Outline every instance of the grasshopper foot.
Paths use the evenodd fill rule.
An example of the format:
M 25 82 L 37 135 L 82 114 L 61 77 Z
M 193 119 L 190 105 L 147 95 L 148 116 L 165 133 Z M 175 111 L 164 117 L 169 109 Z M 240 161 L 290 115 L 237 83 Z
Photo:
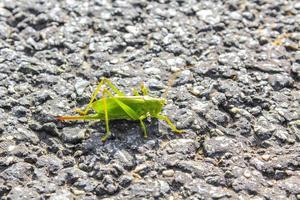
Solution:
M 101 140 L 103 143 L 110 137 L 111 133 L 109 132 L 107 132 L 102 138 L 101 136 Z
M 187 132 L 183 130 L 181 130 L 175 129 L 177 130 L 172 130 L 177 134 L 183 134 Z

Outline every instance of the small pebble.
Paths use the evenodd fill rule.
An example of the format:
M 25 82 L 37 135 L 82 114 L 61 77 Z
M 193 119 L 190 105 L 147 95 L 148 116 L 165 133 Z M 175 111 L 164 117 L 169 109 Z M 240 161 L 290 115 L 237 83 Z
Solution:
M 261 156 L 263 160 L 268 161 L 270 159 L 270 155 L 266 154 L 265 154 Z
M 162 173 L 163 175 L 167 177 L 171 177 L 174 176 L 174 172 L 175 174 L 174 170 L 170 169 L 171 170 L 164 170 Z
M 243 175 L 247 178 L 250 178 L 251 176 L 251 172 L 247 169 L 245 170 Z

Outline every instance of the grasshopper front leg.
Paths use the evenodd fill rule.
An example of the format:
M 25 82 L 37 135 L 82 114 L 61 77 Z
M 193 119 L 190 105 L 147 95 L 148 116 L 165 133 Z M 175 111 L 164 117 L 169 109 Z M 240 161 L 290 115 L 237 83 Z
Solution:
M 133 88 L 132 92 L 133 90 L 133 95 L 136 96 L 140 96 L 140 93 L 141 93 L 144 95 L 142 96 L 147 96 L 149 92 L 149 89 L 145 86 L 146 85 L 142 82 L 140 86 L 140 92 L 139 94 L 138 90 L 134 88 Z
M 149 92 L 149 90 L 142 81 L 141 86 L 141 90 L 143 94 L 143 96 L 147 96 Z
M 133 88 L 132 91 L 134 96 L 140 96 L 139 91 L 138 93 L 137 89 Z
M 184 131 L 182 130 L 178 130 L 174 124 L 172 123 L 168 117 L 160 114 L 155 115 L 157 116 L 153 116 L 156 118 L 164 121 L 167 122 L 168 126 L 169 125 L 173 132 L 180 134 L 180 133 L 184 133 Z
M 108 109 L 107 108 L 107 95 L 108 91 L 107 88 L 104 88 L 103 93 L 103 106 L 105 118 L 106 130 L 106 134 L 101 138 L 102 142 L 105 142 L 107 139 L 111 134 L 109 127 Z
M 123 93 L 119 90 L 117 88 L 109 79 L 102 77 L 104 78 L 100 78 L 102 79 L 94 91 L 88 104 L 84 110 L 79 109 L 75 109 L 75 113 L 76 112 L 82 115 L 86 115 L 90 109 L 92 105 L 92 104 L 96 98 L 97 95 L 100 91 L 103 85 L 106 84 L 117 94 L 120 96 L 124 96 L 124 93 Z

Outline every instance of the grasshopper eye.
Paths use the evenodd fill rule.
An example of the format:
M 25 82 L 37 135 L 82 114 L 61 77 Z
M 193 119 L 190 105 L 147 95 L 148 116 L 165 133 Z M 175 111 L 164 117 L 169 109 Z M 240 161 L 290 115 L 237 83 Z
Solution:
M 161 101 L 161 105 L 165 105 L 166 103 L 166 99 L 162 99 Z

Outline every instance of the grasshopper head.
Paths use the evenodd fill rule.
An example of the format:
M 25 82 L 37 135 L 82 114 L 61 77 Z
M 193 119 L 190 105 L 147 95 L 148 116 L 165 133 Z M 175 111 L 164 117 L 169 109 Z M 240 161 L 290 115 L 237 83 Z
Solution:
M 162 98 L 159 100 L 162 107 L 166 104 L 166 99 Z
M 147 96 L 148 97 L 144 97 L 144 99 L 145 99 L 147 103 L 147 107 L 148 111 L 150 111 L 151 114 L 155 114 L 160 113 L 163 107 L 166 103 L 166 99 L 162 98 L 155 98 Z
M 155 101 L 157 101 L 156 106 L 156 108 L 154 109 L 156 113 L 160 113 L 165 105 L 166 103 L 166 99 L 162 98 L 160 98 Z

